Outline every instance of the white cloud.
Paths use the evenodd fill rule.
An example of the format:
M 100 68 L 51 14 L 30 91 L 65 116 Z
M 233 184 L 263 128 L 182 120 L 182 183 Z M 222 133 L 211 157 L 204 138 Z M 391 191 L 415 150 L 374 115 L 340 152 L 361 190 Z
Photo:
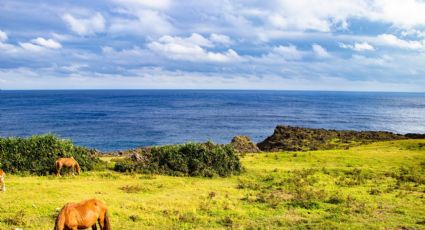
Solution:
M 67 34 L 51 33 L 51 36 L 58 41 L 68 41 L 73 39 L 73 36 L 72 36 L 68 34 Z
M 370 44 L 366 42 L 359 43 L 357 42 L 352 45 L 343 43 L 339 43 L 339 46 L 342 48 L 348 49 L 352 49 L 352 50 L 361 52 L 364 51 L 372 51 L 376 49 Z
M 19 47 L 17 47 L 13 45 L 1 42 L 0 43 L 0 49 L 2 52 L 2 54 L 8 53 L 9 54 L 17 53 L 19 51 Z
M 213 42 L 222 44 L 226 45 L 229 45 L 233 43 L 233 42 L 228 36 L 220 34 L 216 34 L 214 33 L 210 35 L 209 39 Z
M 423 49 L 425 46 L 424 41 L 421 42 L 417 41 L 404 40 L 399 38 L 392 34 L 382 34 L 378 36 L 378 39 L 385 44 L 396 47 L 400 48 L 417 50 L 418 49 Z
M 103 32 L 105 28 L 105 21 L 103 17 L 100 13 L 96 13 L 94 16 L 87 18 L 77 18 L 70 14 L 66 14 L 63 16 L 63 20 L 68 23 L 70 29 L 79 35 L 83 36 L 88 35 L 92 35 L 96 33 Z
M 62 48 L 61 44 L 58 42 L 52 39 L 46 39 L 39 37 L 37 38 L 32 40 L 33 43 L 47 48 L 56 49 Z
M 295 59 L 295 60 L 303 58 L 302 57 L 302 53 L 298 50 L 296 46 L 292 45 L 287 45 L 289 46 L 281 46 L 273 47 L 272 52 L 269 54 L 274 55 L 276 55 L 288 60 Z
M 269 8 L 262 16 L 273 26 L 282 29 L 313 30 L 325 32 L 329 31 L 335 26 L 339 24 L 341 28 L 346 29 L 348 28 L 347 20 L 351 18 L 364 18 L 369 20 L 390 23 L 395 26 L 401 28 L 411 28 L 425 25 L 425 2 L 421 0 L 340 0 L 336 1 L 332 0 L 276 0 L 268 4 Z
M 334 25 L 340 24 L 346 26 L 346 20 L 350 17 L 362 15 L 363 11 L 364 5 L 362 0 L 341 0 L 337 1 L 329 0 L 299 0 L 295 1 L 291 0 L 276 0 L 269 4 L 264 4 L 270 7 L 266 17 L 270 25 L 280 29 L 299 30 L 312 30 L 326 32 L 330 31 Z
M 387 56 L 376 57 L 376 58 L 367 57 L 360 55 L 353 55 L 352 60 L 362 64 L 363 65 L 370 65 L 383 66 L 388 64 L 393 60 L 391 57 Z
M 224 52 L 214 52 L 206 50 L 204 47 L 211 47 L 213 46 L 212 42 L 205 38 L 201 35 L 194 33 L 190 37 L 184 38 L 180 37 L 164 36 L 157 41 L 152 42 L 148 44 L 148 48 L 154 51 L 163 55 L 168 58 L 179 60 L 184 60 L 197 62 L 199 61 L 222 62 L 238 61 L 242 59 L 233 49 L 229 49 Z
M 160 35 L 168 34 L 173 32 L 174 30 L 173 26 L 168 21 L 165 15 L 161 14 L 160 12 L 148 9 L 144 9 L 130 14 L 128 10 L 126 13 L 136 17 L 136 19 L 128 19 L 118 18 L 112 19 L 111 25 L 109 29 L 110 32 L 121 35 L 124 34 L 131 34 L 147 36 Z
M 34 53 L 38 53 L 47 51 L 49 49 L 58 49 L 62 47 L 61 44 L 51 39 L 46 39 L 39 37 L 37 38 L 30 41 L 32 42 L 18 42 L 19 46 L 14 46 L 16 45 L 1 43 L 0 41 L 0 49 L 3 49 L 6 53 L 20 55 L 26 55 L 29 53 L 27 52 Z
M 313 44 L 312 47 L 312 49 L 316 56 L 320 58 L 326 58 L 330 57 L 330 55 L 327 51 L 326 49 L 321 46 L 317 44 Z
M 44 50 L 44 47 L 38 45 L 34 45 L 36 44 L 25 42 L 27 43 L 19 43 L 19 44 L 23 49 L 33 52 L 40 52 Z
M 193 72 L 171 71 L 167 71 L 160 68 L 143 68 L 134 72 L 134 76 L 108 75 L 97 74 L 97 78 L 92 75 L 76 74 L 65 77 L 56 77 L 49 74 L 41 74 L 25 68 L 7 70 L 0 69 L 0 80 L 4 89 L 275 89 L 279 90 L 288 89 L 313 90 L 326 90 L 371 91 L 420 91 L 424 89 L 421 86 L 410 83 L 395 83 L 381 82 L 373 80 L 357 80 L 353 81 L 335 76 L 323 76 L 313 80 L 304 78 L 284 78 L 274 75 L 264 75 L 234 74 L 230 75 L 221 73 L 215 73 L 209 74 Z
M 425 30 L 407 29 L 409 30 L 402 31 L 401 35 L 404 36 L 412 36 L 412 35 L 420 38 L 424 38 L 425 40 Z
M 80 70 L 89 66 L 88 64 L 73 64 L 66 66 L 62 66 L 61 69 L 62 69 L 69 72 L 77 72 L 82 71 Z
M 369 19 L 383 21 L 391 23 L 396 26 L 402 28 L 411 28 L 425 25 L 425 2 L 421 0 L 374 0 L 372 3 L 371 10 L 367 15 Z
M 109 29 L 110 32 L 121 35 L 124 34 L 140 35 L 145 36 L 161 36 L 167 34 L 171 34 L 174 32 L 174 28 L 172 24 L 169 20 L 170 18 L 164 11 L 170 8 L 172 4 L 172 0 L 146 0 L 142 1 L 136 0 L 111 0 L 115 3 L 116 11 L 122 15 L 126 15 L 126 17 L 115 17 L 111 18 L 111 25 Z
M 7 33 L 1 30 L 0 31 L 0 42 L 5 42 L 8 38 Z

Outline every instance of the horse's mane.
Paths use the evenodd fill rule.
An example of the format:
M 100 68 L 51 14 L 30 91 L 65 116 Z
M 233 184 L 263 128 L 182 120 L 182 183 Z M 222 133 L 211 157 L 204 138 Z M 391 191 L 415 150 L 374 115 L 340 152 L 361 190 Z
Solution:
M 55 223 L 54 230 L 59 230 L 64 228 L 65 221 L 65 217 L 63 215 L 63 209 L 64 211 L 63 207 L 62 209 L 59 213 L 56 219 Z

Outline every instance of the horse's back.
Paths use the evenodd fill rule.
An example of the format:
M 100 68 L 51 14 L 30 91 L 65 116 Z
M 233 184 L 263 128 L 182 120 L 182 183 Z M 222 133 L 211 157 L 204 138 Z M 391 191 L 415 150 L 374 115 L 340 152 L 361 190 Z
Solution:
M 97 220 L 102 220 L 107 219 L 106 213 L 107 211 L 105 203 L 99 200 L 95 199 L 88 199 L 90 200 L 85 200 L 79 203 L 68 203 L 64 205 L 59 214 L 57 222 L 61 220 L 65 226 L 72 227 L 77 227 L 81 229 L 89 228 L 95 224 Z M 104 229 L 110 229 L 109 227 Z
M 59 163 L 65 166 L 69 166 L 67 167 L 75 165 L 78 162 L 73 158 L 59 158 L 56 162 L 56 164 Z
M 102 209 L 106 209 L 106 204 L 102 201 L 94 198 L 92 199 L 86 200 L 81 202 L 80 204 L 85 206 L 88 207 L 94 207 L 98 208 L 97 207 Z

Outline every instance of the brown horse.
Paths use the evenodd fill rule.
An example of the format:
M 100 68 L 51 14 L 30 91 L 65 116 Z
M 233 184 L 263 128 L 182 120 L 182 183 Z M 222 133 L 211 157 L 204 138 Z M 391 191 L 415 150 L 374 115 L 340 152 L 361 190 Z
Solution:
M 77 203 L 67 203 L 61 210 L 56 220 L 54 230 L 69 230 L 86 229 L 92 226 L 92 230 L 97 230 L 96 222 L 97 220 L 100 226 L 100 230 L 111 230 L 110 222 L 108 217 L 106 204 L 99 200 L 95 199 L 91 199 Z
M 76 171 L 79 176 L 81 168 L 80 167 L 77 161 L 72 157 L 70 158 L 60 158 L 55 162 L 56 170 L 56 176 L 60 176 L 60 172 L 63 166 L 64 167 L 68 169 L 68 175 L 70 174 L 70 170 L 73 170 L 73 176 L 75 172 Z
M 5 173 L 1 168 L 0 171 L 0 180 L 1 188 L 2 192 L 5 192 L 6 190 L 5 183 L 4 178 L 5 180 Z

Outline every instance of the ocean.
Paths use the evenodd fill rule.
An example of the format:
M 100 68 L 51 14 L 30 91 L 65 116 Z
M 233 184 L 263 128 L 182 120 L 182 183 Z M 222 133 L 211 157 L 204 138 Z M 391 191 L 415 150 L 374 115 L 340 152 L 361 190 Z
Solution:
M 227 143 L 236 135 L 247 135 L 257 142 L 271 135 L 276 125 L 280 124 L 316 128 L 363 130 L 378 130 L 402 133 L 425 133 L 425 93 L 338 92 L 294 91 L 249 91 L 227 90 L 57 90 L 35 91 L 4 91 L 0 92 L 0 137 L 19 136 L 24 137 L 36 134 L 53 133 L 63 138 L 71 138 L 76 144 L 106 151 L 125 149 L 143 146 L 171 144 L 189 142 L 203 142 L 209 140 L 218 143 Z

